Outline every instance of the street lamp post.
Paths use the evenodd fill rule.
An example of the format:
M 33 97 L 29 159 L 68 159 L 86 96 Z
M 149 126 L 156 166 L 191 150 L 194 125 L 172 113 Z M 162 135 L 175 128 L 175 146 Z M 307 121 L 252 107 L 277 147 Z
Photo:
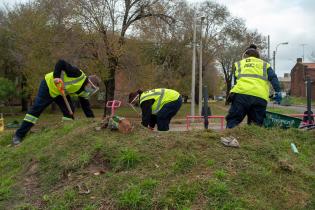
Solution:
M 201 26 L 200 33 L 200 53 L 199 70 L 199 100 L 198 115 L 200 114 L 201 116 L 202 104 L 202 85 L 203 81 L 202 70 L 202 27 L 203 21 L 205 18 L 206 17 L 201 17 L 201 24 L 200 28 Z
M 196 35 L 197 25 L 196 20 L 200 18 L 201 18 L 201 32 L 202 30 L 202 22 L 204 19 L 204 17 L 194 17 L 193 24 L 193 44 L 192 71 L 192 75 L 191 94 L 191 116 L 195 116 L 195 83 L 196 65 Z M 200 56 L 199 77 L 199 110 L 201 113 L 201 100 L 203 99 L 200 99 L 202 96 L 202 39 L 200 42 Z M 200 88 L 201 86 L 201 90 Z
M 191 116 L 194 116 L 195 114 L 195 81 L 196 61 L 196 20 L 194 17 L 193 24 L 193 47 L 192 70 L 192 76 L 191 93 Z
M 274 50 L 273 53 L 273 70 L 276 71 L 275 64 L 277 49 L 280 45 L 288 45 L 288 42 L 284 42 L 277 44 L 275 52 Z

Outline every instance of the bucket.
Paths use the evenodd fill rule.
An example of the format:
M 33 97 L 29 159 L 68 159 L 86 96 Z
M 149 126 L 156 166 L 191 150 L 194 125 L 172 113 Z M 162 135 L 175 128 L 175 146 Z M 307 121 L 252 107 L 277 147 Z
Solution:
M 3 115 L 1 112 L 0 117 L 0 132 L 3 132 L 4 130 L 4 122 Z
M 264 127 L 269 128 L 274 127 L 278 127 L 286 129 L 287 128 L 299 128 L 300 125 L 302 120 L 298 118 L 288 116 L 276 113 L 266 111 L 266 116 L 263 123 Z

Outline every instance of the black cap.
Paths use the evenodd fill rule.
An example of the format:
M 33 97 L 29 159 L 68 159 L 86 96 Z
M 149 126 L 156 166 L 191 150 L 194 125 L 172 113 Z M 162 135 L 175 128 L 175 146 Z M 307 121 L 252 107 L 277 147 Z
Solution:
M 252 48 L 257 50 L 257 46 L 254 44 L 250 44 L 249 48 Z
M 132 92 L 129 94 L 129 103 L 130 103 L 139 95 L 140 98 L 140 95 L 144 92 L 140 89 L 136 90 L 138 91 Z
M 246 48 L 245 52 L 244 53 L 245 55 L 252 56 L 258 58 L 260 58 L 260 55 L 257 49 L 257 46 L 254 44 L 250 44 L 250 46 Z

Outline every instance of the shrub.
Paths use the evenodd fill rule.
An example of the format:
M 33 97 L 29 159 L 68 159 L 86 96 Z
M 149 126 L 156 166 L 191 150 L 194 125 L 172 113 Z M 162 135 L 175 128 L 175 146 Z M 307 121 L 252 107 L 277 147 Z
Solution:
M 11 97 L 15 95 L 16 92 L 14 83 L 11 81 L 5 78 L 0 77 L 0 103 L 4 103 L 8 101 Z

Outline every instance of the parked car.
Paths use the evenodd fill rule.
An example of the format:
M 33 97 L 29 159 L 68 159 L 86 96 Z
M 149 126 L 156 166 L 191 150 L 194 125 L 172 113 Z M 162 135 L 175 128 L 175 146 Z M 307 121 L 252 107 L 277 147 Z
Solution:
M 223 96 L 214 96 L 214 100 L 220 101 L 224 101 L 225 97 Z

